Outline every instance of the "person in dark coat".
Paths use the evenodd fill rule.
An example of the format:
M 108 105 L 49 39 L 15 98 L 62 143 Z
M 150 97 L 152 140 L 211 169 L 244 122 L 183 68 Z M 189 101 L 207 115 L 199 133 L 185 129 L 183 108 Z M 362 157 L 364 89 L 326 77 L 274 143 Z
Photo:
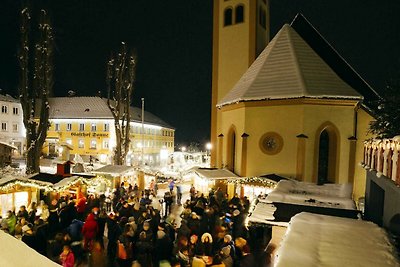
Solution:
M 157 238 L 155 242 L 155 251 L 158 253 L 154 253 L 155 255 L 155 260 L 156 266 L 159 266 L 159 262 L 163 260 L 167 260 L 168 261 L 171 259 L 172 255 L 172 249 L 173 245 L 169 237 L 164 231 L 160 230 L 158 231 L 157 232 Z
M 234 239 L 238 238 L 239 237 L 245 237 L 245 236 L 244 218 L 240 211 L 236 209 L 236 210 L 233 211 L 232 226 L 232 234 Z
M 71 241 L 78 241 L 82 239 L 82 230 L 84 223 L 81 221 L 77 219 L 74 219 L 71 223 L 66 229 L 69 234 L 71 238 Z
M 146 235 L 146 232 L 142 231 L 139 235 L 139 240 L 136 244 L 136 256 L 137 260 L 141 266 L 152 266 L 152 259 L 153 245 L 151 241 L 148 241 L 148 239 Z
M 112 212 L 107 219 L 106 223 L 107 225 L 108 233 L 107 235 L 108 239 L 107 252 L 108 262 L 108 266 L 115 266 L 114 262 L 116 257 L 117 247 L 117 241 L 122 231 L 121 230 L 116 220 L 115 216 Z
M 17 214 L 18 219 L 19 218 L 24 217 L 28 222 L 29 220 L 28 221 L 29 216 L 28 211 L 27 211 L 25 206 L 23 205 L 21 206 L 20 207 L 20 208 Z
M 47 243 L 48 227 L 48 223 L 45 222 L 41 219 L 39 219 L 35 221 L 35 225 L 34 227 L 36 239 L 36 249 L 40 254 L 45 255 L 46 255 L 47 249 Z
M 23 235 L 21 240 L 27 245 L 33 249 L 35 249 L 36 251 L 37 247 L 36 238 L 30 226 L 26 225 L 25 224 L 22 228 Z
M 133 214 L 132 208 L 128 203 L 127 201 L 124 201 L 121 208 L 118 211 L 120 217 L 124 217 L 128 218 L 134 215 Z

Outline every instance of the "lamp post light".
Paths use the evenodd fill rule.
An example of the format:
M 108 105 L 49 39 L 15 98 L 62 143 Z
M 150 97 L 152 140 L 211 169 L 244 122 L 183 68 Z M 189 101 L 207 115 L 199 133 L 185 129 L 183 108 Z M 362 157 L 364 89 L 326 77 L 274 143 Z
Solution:
M 207 155 L 207 161 L 209 162 L 207 162 L 210 168 L 210 162 L 211 164 L 210 157 L 211 152 L 210 154 L 212 147 L 212 145 L 209 141 L 206 145 Z
M 184 146 L 181 147 L 181 152 L 185 152 L 186 151 L 186 147 Z

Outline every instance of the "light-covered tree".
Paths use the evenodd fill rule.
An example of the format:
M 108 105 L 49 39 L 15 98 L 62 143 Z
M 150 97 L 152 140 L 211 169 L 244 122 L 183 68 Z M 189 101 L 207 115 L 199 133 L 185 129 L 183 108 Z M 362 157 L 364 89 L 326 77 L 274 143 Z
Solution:
M 23 111 L 23 122 L 26 129 L 26 143 L 27 147 L 26 168 L 26 173 L 29 174 L 40 172 L 40 157 L 43 145 L 46 139 L 47 133 L 49 126 L 49 111 L 48 94 L 52 92 L 53 82 L 53 52 L 54 42 L 53 31 L 47 14 L 45 10 L 41 10 L 38 21 L 38 32 L 31 29 L 32 19 L 29 7 L 27 6 L 21 10 L 21 23 L 20 28 L 21 38 L 20 49 L 18 55 L 20 71 L 19 96 Z M 34 32 L 39 33 L 34 36 Z
M 133 51 L 128 51 L 126 44 L 123 42 L 119 53 L 112 55 L 107 65 L 107 92 L 108 90 L 107 104 L 110 109 L 114 119 L 116 140 L 116 146 L 114 150 L 114 156 L 113 160 L 115 165 L 121 165 L 125 164 L 125 160 L 128 152 L 129 152 L 130 136 L 130 107 L 132 95 L 134 87 L 136 68 L 136 53 Z

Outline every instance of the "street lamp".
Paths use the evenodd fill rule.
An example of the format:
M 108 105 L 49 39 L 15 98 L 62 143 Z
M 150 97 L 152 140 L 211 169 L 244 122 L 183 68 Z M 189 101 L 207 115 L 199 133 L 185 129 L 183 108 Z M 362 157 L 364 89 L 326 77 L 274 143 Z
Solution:
M 210 154 L 212 147 L 212 145 L 209 141 L 206 145 L 207 153 L 207 158 L 208 164 L 210 167 L 211 163 L 210 158 Z
M 186 147 L 184 146 L 181 147 L 181 152 L 185 152 L 186 151 Z

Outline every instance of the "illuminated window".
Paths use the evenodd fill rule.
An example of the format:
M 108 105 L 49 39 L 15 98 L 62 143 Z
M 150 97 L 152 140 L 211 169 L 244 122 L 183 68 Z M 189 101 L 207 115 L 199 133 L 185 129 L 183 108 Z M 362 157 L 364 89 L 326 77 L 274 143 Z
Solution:
M 224 26 L 227 26 L 232 25 L 232 8 L 227 8 L 226 10 L 225 8 L 224 15 Z
M 18 124 L 17 123 L 13 123 L 13 132 L 18 132 Z
M 97 145 L 97 141 L 94 139 L 93 138 L 90 142 L 90 149 L 96 149 Z
M 105 123 L 104 126 L 104 131 L 107 132 L 109 131 L 109 123 Z
M 7 123 L 6 122 L 2 122 L 1 125 L 1 130 L 3 131 L 7 131 Z
M 240 23 L 244 22 L 244 6 L 242 5 L 238 5 L 235 9 L 235 23 Z
M 2 105 L 2 113 L 6 113 L 4 114 L 8 113 L 8 107 L 6 105 Z
M 91 131 L 94 132 L 97 130 L 97 126 L 96 123 L 92 123 L 91 126 Z
M 60 131 L 60 125 L 61 124 L 57 123 L 55 125 L 55 131 Z
M 71 131 L 72 129 L 72 124 L 71 123 L 67 123 L 67 131 Z
M 78 142 L 78 148 L 84 148 L 84 140 L 83 139 L 79 139 Z
M 19 114 L 19 110 L 18 107 L 13 107 L 13 113 L 14 115 L 18 115 Z
M 84 123 L 80 123 L 79 126 L 79 131 L 84 131 L 85 129 L 85 124 Z
M 109 140 L 105 139 L 104 141 L 103 139 L 103 149 L 109 149 Z

